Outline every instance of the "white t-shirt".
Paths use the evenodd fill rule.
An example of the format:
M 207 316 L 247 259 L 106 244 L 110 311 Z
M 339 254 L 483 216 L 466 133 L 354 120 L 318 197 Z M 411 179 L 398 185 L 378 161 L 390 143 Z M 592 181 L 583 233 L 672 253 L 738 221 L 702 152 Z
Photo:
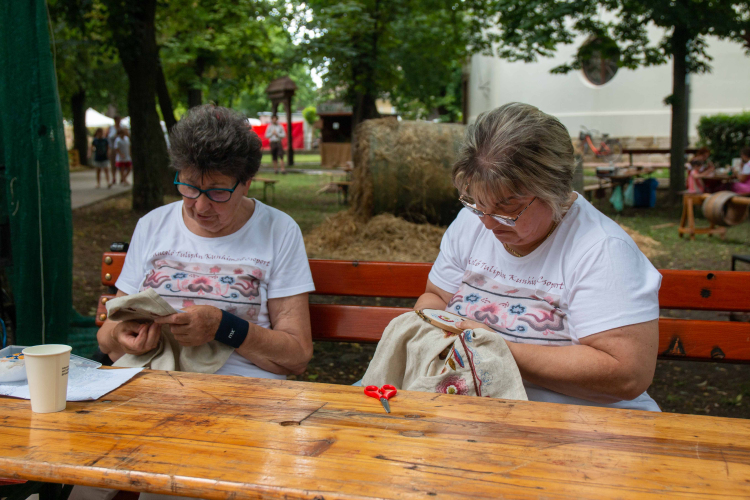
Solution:
M 743 165 L 740 173 L 743 175 L 750 175 L 750 160 Z
M 282 125 L 270 123 L 267 127 L 265 134 L 266 138 L 271 142 L 279 142 L 282 138 L 286 137 L 285 131 Z
M 117 129 L 114 125 L 109 127 L 108 132 L 107 139 L 109 143 L 109 148 L 114 149 L 115 140 L 117 139 Z
M 132 161 L 130 153 L 130 140 L 128 136 L 119 137 L 119 135 L 115 141 L 114 146 L 116 153 L 116 162 L 128 162 Z
M 463 209 L 444 235 L 440 253 L 429 275 L 430 281 L 441 289 L 454 294 L 446 310 L 483 323 L 500 334 L 508 341 L 553 346 L 578 345 L 583 337 L 615 328 L 653 320 L 659 317 L 658 293 L 662 277 L 626 233 L 613 221 L 594 208 L 579 194 L 573 205 L 553 233 L 532 253 L 520 258 L 510 255 L 476 215 Z M 603 405 L 568 396 L 525 382 L 529 400 L 575 404 L 605 406 L 659 411 L 658 406 L 645 392 L 635 400 Z
M 292 296 L 313 291 L 314 286 L 301 232 L 298 226 L 289 215 L 255 200 L 255 212 L 242 228 L 230 235 L 213 238 L 199 236 L 190 231 L 185 224 L 182 213 L 183 202 L 179 201 L 156 209 L 140 219 L 134 232 L 121 274 L 116 283 L 117 288 L 128 295 L 152 288 L 177 310 L 194 305 L 212 305 L 265 328 L 271 327 L 267 304 L 268 299 Z M 228 361 L 215 373 L 252 377 L 286 379 L 284 375 L 273 374 L 258 367 L 234 351 Z

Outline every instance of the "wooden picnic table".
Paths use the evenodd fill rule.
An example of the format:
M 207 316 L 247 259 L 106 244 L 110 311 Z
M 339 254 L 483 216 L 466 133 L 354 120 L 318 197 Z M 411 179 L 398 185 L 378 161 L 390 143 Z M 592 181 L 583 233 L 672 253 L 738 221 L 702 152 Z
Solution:
M 555 498 L 750 497 L 750 421 L 746 420 L 528 402 L 402 391 L 391 401 L 392 414 L 385 414 L 379 402 L 364 396 L 360 387 L 145 370 L 130 382 L 95 402 L 69 402 L 65 412 L 33 415 L 28 401 L 0 397 L 0 476 L 206 498 L 352 498 Z

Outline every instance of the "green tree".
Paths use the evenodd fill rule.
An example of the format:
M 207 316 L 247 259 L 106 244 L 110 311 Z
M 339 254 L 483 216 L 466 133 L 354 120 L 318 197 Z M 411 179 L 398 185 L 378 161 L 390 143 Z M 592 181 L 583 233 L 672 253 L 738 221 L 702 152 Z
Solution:
M 529 62 L 535 61 L 538 56 L 547 57 L 553 55 L 558 44 L 572 44 L 579 34 L 614 40 L 618 44 L 619 66 L 631 69 L 646 66 L 665 64 L 671 59 L 673 66 L 673 92 L 665 101 L 672 109 L 671 136 L 670 198 L 675 202 L 684 186 L 684 151 L 687 145 L 688 105 L 686 87 L 686 76 L 691 73 L 709 72 L 711 58 L 706 51 L 708 35 L 745 44 L 749 43 L 750 5 L 749 1 L 727 0 L 715 1 L 693 0 L 580 0 L 573 2 L 565 0 L 495 0 L 493 16 L 500 30 L 488 36 L 498 44 L 497 54 L 504 58 Z M 552 70 L 563 73 L 580 68 L 591 54 L 580 50 L 573 61 Z M 649 40 L 647 29 L 649 25 L 665 29 L 665 35 L 656 44 Z M 602 10 L 608 11 L 611 16 L 600 16 Z
M 81 163 L 87 166 L 88 141 L 85 120 L 85 111 L 89 106 L 105 111 L 110 104 L 124 110 L 127 81 L 116 54 L 108 39 L 108 31 L 101 4 L 94 2 L 84 5 L 75 0 L 59 0 L 50 2 L 50 19 L 54 44 L 54 53 L 59 95 L 64 116 L 72 118 L 74 135 L 74 149 L 78 150 Z
M 155 28 L 156 0 L 101 0 L 107 9 L 107 23 L 112 34 L 112 38 L 128 78 L 129 86 L 127 103 L 131 122 L 132 140 L 132 154 L 134 181 L 132 199 L 133 210 L 140 211 L 151 210 L 163 204 L 163 190 L 168 178 L 167 168 L 169 162 L 166 145 L 156 107 L 156 96 L 161 70 Z
M 461 68 L 470 54 L 488 49 L 490 40 L 485 34 L 491 27 L 486 1 L 480 0 L 311 0 L 300 6 L 297 15 L 302 40 L 301 51 L 311 66 L 318 68 L 327 90 L 334 91 L 353 107 L 353 124 L 378 116 L 375 102 L 378 98 L 387 97 L 405 107 L 413 106 L 431 109 L 456 101 L 455 94 L 451 95 L 456 69 Z
M 202 104 L 204 98 L 221 105 L 230 106 L 243 94 L 266 83 L 283 68 L 290 53 L 290 35 L 284 28 L 279 11 L 274 8 L 275 2 L 259 0 L 220 0 L 214 1 L 172 0 L 163 4 L 157 13 L 158 38 L 161 58 L 173 95 L 179 96 L 176 100 L 188 108 Z

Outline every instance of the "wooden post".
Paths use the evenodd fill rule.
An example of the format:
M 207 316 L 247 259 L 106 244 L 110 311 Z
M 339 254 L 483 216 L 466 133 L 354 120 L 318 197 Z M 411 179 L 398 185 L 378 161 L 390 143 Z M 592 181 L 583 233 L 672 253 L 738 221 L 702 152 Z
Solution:
M 286 97 L 285 104 L 287 119 L 287 131 L 288 153 L 288 157 L 287 166 L 294 166 L 294 156 L 292 136 L 292 94 L 288 94 Z

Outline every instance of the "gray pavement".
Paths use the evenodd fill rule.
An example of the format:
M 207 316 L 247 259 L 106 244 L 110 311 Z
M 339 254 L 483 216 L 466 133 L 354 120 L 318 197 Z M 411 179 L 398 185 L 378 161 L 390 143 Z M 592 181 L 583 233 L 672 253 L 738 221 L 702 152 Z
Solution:
M 130 190 L 132 186 L 123 186 L 119 184 L 115 185 L 108 189 L 103 173 L 102 176 L 102 188 L 96 188 L 96 173 L 95 169 L 88 169 L 85 171 L 70 173 L 71 201 L 72 209 L 80 208 L 117 195 L 121 194 Z M 132 173 L 129 180 L 132 182 Z

